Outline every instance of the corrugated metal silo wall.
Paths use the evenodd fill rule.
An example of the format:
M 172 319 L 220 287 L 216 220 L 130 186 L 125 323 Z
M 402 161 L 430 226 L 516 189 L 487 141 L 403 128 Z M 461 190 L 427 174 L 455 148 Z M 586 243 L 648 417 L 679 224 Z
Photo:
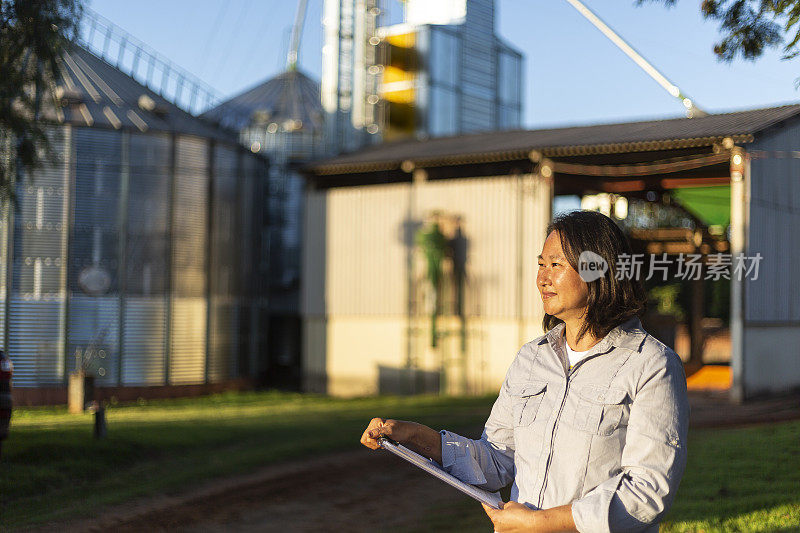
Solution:
M 74 128 L 74 178 L 71 190 L 72 220 L 69 242 L 67 358 L 67 370 L 76 370 L 76 352 L 84 358 L 87 369 L 96 375 L 100 385 L 116 385 L 119 377 L 119 332 L 120 308 L 119 285 L 120 207 L 122 176 L 123 138 L 119 131 L 84 128 Z M 106 291 L 89 294 L 80 283 L 81 276 L 94 271 L 102 271 L 108 275 L 111 284 Z
M 207 304 L 206 297 L 206 275 L 208 200 L 208 142 L 202 139 L 178 136 L 175 148 L 175 178 L 173 186 L 172 245 L 172 300 L 170 330 L 169 382 L 175 384 L 201 383 L 205 381 Z
M 243 225 L 250 233 L 249 239 L 243 235 L 241 240 L 250 248 L 248 253 L 243 254 L 242 258 L 248 266 L 246 286 L 243 301 L 248 307 L 247 321 L 243 318 L 249 339 L 248 376 L 261 377 L 266 369 L 267 364 L 265 360 L 268 351 L 269 321 L 268 295 L 269 291 L 270 259 L 269 235 L 271 230 L 269 208 L 268 208 L 270 192 L 268 178 L 270 169 L 264 160 L 247 154 L 243 159 L 245 181 L 242 185 L 241 204 L 251 211 L 249 220 L 243 218 Z
M 216 145 L 213 157 L 213 199 L 211 217 L 211 242 L 209 306 L 209 348 L 208 377 L 210 381 L 219 381 L 238 374 L 238 350 L 239 318 L 237 297 L 239 293 L 240 237 L 237 209 L 238 201 L 238 176 L 244 172 L 239 163 L 237 151 L 231 147 Z
M 166 379 L 166 356 L 169 272 L 168 267 L 172 157 L 172 143 L 169 135 L 157 133 L 130 134 L 129 147 L 129 180 L 127 205 L 124 316 L 122 378 L 122 385 L 163 385 Z
M 259 256 L 255 241 L 260 232 L 260 221 L 256 220 L 256 208 L 258 200 L 256 193 L 256 184 L 260 181 L 256 165 L 259 160 L 252 157 L 243 157 L 240 161 L 240 175 L 237 187 L 237 209 L 236 226 L 238 228 L 236 248 L 240 255 L 238 273 L 234 278 L 237 282 L 237 292 L 236 313 L 239 329 L 235 349 L 238 357 L 235 365 L 240 375 L 254 376 L 256 367 L 254 360 L 258 347 L 254 339 L 258 331 L 253 322 L 254 313 L 253 308 L 256 299 L 254 294 L 256 277 L 258 272 L 256 262 Z M 262 174 L 266 177 L 266 171 Z
M 7 351 L 5 334 L 6 330 L 6 309 L 8 294 L 8 289 L 7 278 L 9 257 L 9 228 L 10 224 L 9 215 L 11 209 L 9 204 L 5 203 L 0 209 L 0 348 Z
M 9 203 L 5 201 L 0 209 L 0 347 L 7 352 L 6 341 L 6 309 L 8 294 L 8 285 L 7 280 L 8 268 L 8 264 L 11 257 L 9 256 L 10 220 L 11 207 Z M 11 136 L 0 130 L 0 159 L 4 165 L 8 166 L 12 151 L 12 140 Z
M 497 94 L 497 68 L 498 60 L 493 31 L 494 26 L 490 21 L 494 19 L 494 2 L 490 0 L 480 0 L 470 2 L 462 32 L 460 102 L 461 132 L 484 131 L 497 126 L 496 108 Z
M 8 351 L 12 356 L 15 366 L 14 383 L 18 386 L 61 384 L 64 376 L 64 335 L 66 262 L 67 258 L 68 192 L 69 187 L 71 131 L 69 127 L 52 127 L 47 133 L 56 160 L 47 162 L 25 181 L 17 186 L 18 208 L 14 216 L 13 241 L 12 289 L 10 294 L 8 329 L 9 342 Z
M 746 149 L 757 154 L 751 161 L 748 230 L 746 257 L 761 255 L 757 279 L 747 276 L 744 295 L 743 391 L 746 396 L 794 390 L 800 387 L 800 324 L 800 291 L 792 290 L 800 273 L 800 238 L 796 229 L 800 224 L 800 160 L 794 157 L 800 145 L 800 124 L 795 119 L 759 137 Z
M 28 387 L 65 384 L 65 371 L 76 369 L 75 353 L 93 345 L 96 354 L 89 368 L 102 385 L 151 385 L 200 383 L 256 374 L 256 354 L 266 343 L 259 319 L 266 316 L 266 266 L 260 241 L 267 223 L 263 212 L 268 162 L 235 146 L 195 137 L 65 126 L 48 131 L 56 158 L 18 187 L 19 210 L 7 212 L 0 222 L 0 339 L 8 338 L 8 349 L 15 363 L 15 386 Z M 81 282 L 87 271 L 106 273 L 109 287 L 92 290 Z M 12 276 L 10 290 L 5 282 L 9 270 Z

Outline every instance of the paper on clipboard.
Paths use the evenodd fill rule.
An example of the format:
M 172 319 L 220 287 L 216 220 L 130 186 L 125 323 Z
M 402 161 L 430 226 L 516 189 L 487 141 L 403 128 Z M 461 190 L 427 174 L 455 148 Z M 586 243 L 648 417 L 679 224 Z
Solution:
M 448 484 L 471 497 L 496 509 L 499 509 L 502 500 L 498 493 L 489 492 L 464 482 L 447 473 L 432 461 L 385 437 L 381 437 L 377 439 L 382 448 L 398 456 Z

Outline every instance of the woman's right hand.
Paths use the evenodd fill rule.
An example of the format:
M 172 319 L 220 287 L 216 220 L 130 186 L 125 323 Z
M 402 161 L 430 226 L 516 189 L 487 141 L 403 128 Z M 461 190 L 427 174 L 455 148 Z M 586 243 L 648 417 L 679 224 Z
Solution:
M 379 449 L 379 445 L 377 439 L 383 436 L 402 444 L 414 451 L 441 464 L 442 460 L 442 453 L 441 436 L 439 432 L 419 423 L 407 421 L 377 418 L 373 418 L 361 437 L 361 443 L 371 449 Z
M 377 439 L 382 436 L 384 436 L 401 444 L 407 445 L 413 442 L 420 425 L 414 422 L 379 418 L 373 418 L 362 435 L 361 439 L 361 443 L 365 446 L 371 449 L 376 449 L 380 448 Z

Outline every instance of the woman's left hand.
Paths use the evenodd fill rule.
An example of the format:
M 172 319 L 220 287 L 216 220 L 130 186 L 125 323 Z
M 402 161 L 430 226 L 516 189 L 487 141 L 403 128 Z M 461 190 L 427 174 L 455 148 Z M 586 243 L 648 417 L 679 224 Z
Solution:
M 495 509 L 482 503 L 485 511 L 493 523 L 495 531 L 499 533 L 528 532 L 536 531 L 534 523 L 535 519 L 534 515 L 536 512 L 521 504 L 514 501 L 503 503 L 502 509 Z
M 483 504 L 483 508 L 493 523 L 496 533 L 520 533 L 576 531 L 571 513 L 571 506 L 567 505 L 547 510 L 533 510 L 517 502 L 511 501 L 503 504 L 502 509 L 495 509 Z

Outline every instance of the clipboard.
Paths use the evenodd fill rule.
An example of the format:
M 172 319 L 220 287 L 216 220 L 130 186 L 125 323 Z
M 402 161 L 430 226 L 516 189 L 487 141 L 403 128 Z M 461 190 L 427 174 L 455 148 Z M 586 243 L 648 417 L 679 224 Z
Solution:
M 491 492 L 484 490 L 462 481 L 447 473 L 434 462 L 422 456 L 400 444 L 385 437 L 380 437 L 376 440 L 382 448 L 388 451 L 430 474 L 476 500 L 496 509 L 500 509 L 502 500 L 497 492 Z

